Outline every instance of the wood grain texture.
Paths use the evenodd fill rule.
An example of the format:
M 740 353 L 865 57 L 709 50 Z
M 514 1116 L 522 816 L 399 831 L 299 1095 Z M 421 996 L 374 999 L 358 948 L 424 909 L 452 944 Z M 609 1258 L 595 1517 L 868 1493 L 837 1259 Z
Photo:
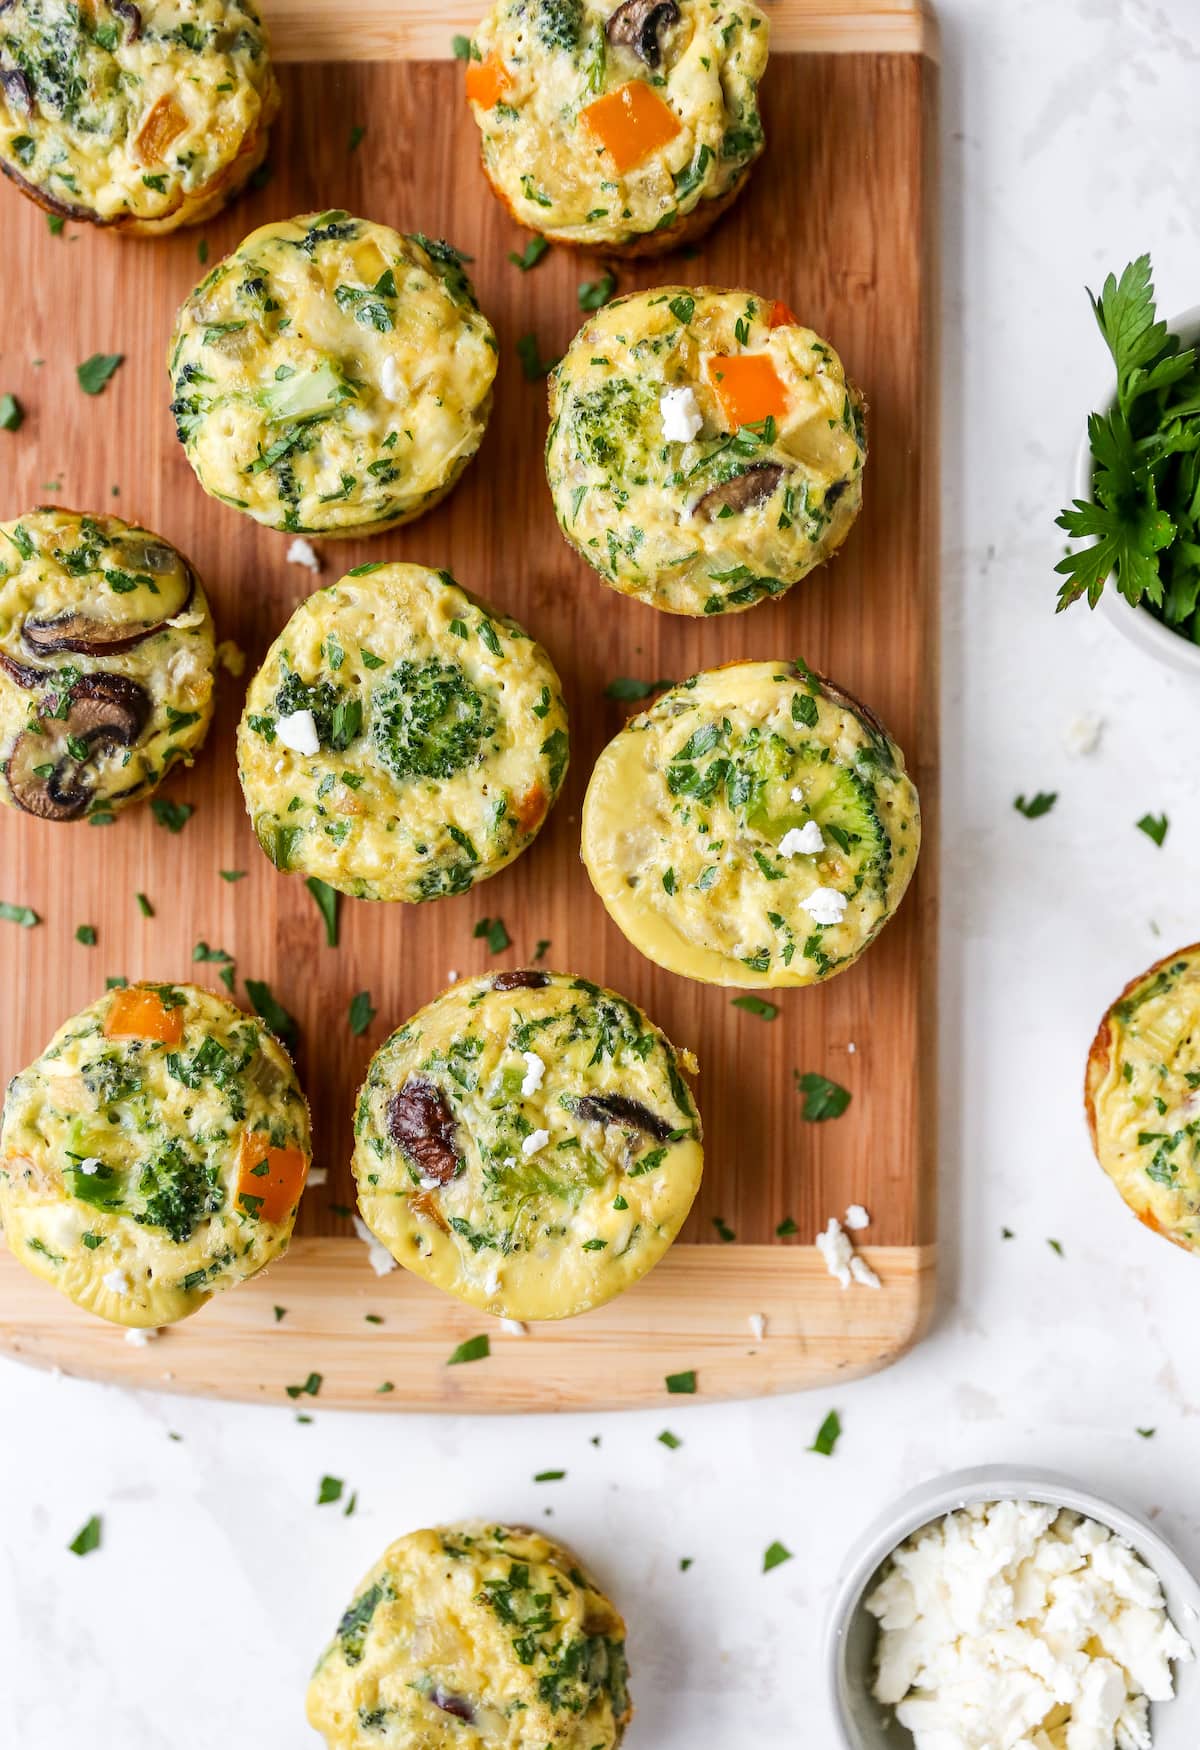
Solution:
M 339 8 L 327 0 L 274 0 L 266 9 L 277 59 L 293 62 L 435 60 L 450 57 L 453 34 L 470 34 L 487 9 L 487 0 L 359 0 L 353 8 Z M 920 54 L 936 60 L 939 50 L 937 26 L 929 0 L 760 0 L 771 19 L 773 52 Z
M 239 978 L 265 978 L 303 1027 L 298 1068 L 313 1105 L 317 1158 L 328 1179 L 305 1195 L 299 1236 L 343 1235 L 335 1248 L 299 1242 L 263 1284 L 224 1295 L 171 1341 L 178 1383 L 243 1392 L 262 1376 L 309 1371 L 305 1333 L 289 1321 L 266 1335 L 264 1304 L 401 1303 L 412 1372 L 395 1349 L 390 1407 L 533 1407 L 561 1401 L 563 1386 L 529 1359 L 493 1386 L 485 1367 L 446 1370 L 416 1359 L 446 1350 L 446 1333 L 478 1318 L 394 1275 L 377 1286 L 349 1224 L 352 1101 L 372 1049 L 457 972 L 518 964 L 549 937 L 548 963 L 620 989 L 698 1056 L 708 1162 L 703 1187 L 675 1254 L 615 1306 L 530 1341 L 531 1356 L 550 1344 L 578 1402 L 631 1401 L 680 1358 L 674 1319 L 704 1318 L 704 1272 L 713 1271 L 740 1335 L 764 1270 L 787 1313 L 754 1359 L 739 1350 L 726 1384 L 747 1395 L 886 1360 L 910 1341 L 929 1308 L 934 1240 L 937 668 L 935 68 L 917 55 L 777 56 L 763 90 L 769 149 L 743 200 L 694 257 L 622 270 L 622 290 L 671 280 L 744 286 L 784 299 L 836 345 L 870 403 L 866 506 L 840 557 L 776 603 L 719 621 L 679 621 L 607 591 L 560 540 L 543 474 L 544 386 L 523 381 L 513 347 L 531 329 L 548 357 L 562 351 L 581 319 L 575 290 L 604 263 L 556 250 L 528 275 L 506 260 L 525 240 L 485 190 L 452 64 L 286 67 L 272 181 L 206 230 L 210 264 L 266 218 L 337 204 L 400 227 L 446 236 L 473 255 L 476 289 L 501 339 L 496 411 L 479 457 L 445 505 L 393 536 L 323 546 L 324 582 L 369 559 L 407 558 L 442 567 L 522 620 L 557 660 L 572 715 L 572 765 L 563 796 L 538 842 L 512 868 L 467 896 L 416 908 L 343 901 L 341 947 L 329 950 L 302 879 L 274 873 L 253 842 L 236 782 L 232 741 L 244 683 L 222 677 L 214 732 L 194 771 L 175 775 L 163 792 L 197 811 L 177 837 L 141 807 L 107 828 L 54 826 L 5 810 L 0 821 L 0 898 L 35 905 L 45 922 L 31 931 L 0 923 L 8 996 L 0 1039 L 0 1073 L 9 1077 L 112 975 L 215 981 L 215 967 L 191 962 L 201 939 L 235 955 Z M 630 710 L 603 697 L 613 675 L 678 678 L 723 661 L 800 654 L 872 705 L 904 748 L 923 798 L 926 847 L 901 913 L 858 965 L 823 989 L 782 992 L 773 1024 L 730 1007 L 731 994 L 676 979 L 645 962 L 606 919 L 578 859 L 578 809 L 594 758 Z M 42 215 L 8 189 L 0 192 L 5 251 L 25 268 L 0 289 L 0 384 L 28 409 L 19 435 L 0 434 L 0 517 L 45 500 L 113 510 L 163 532 L 193 558 L 209 588 L 220 635 L 237 641 L 253 666 L 313 579 L 283 560 L 288 541 L 202 496 L 173 433 L 164 355 L 175 309 L 199 275 L 196 234 L 143 243 L 69 227 L 55 239 Z M 88 1328 L 5 1256 L 0 1263 L 0 1344 L 65 1366 L 117 1373 L 127 1360 L 118 1334 Z M 775 1241 L 776 1224 L 790 1216 L 804 1243 L 853 1200 L 870 1208 L 887 1291 L 841 1293 L 808 1245 Z M 802 1123 L 793 1071 L 820 1070 L 853 1090 L 848 1114 L 824 1125 Z M 73 366 L 96 350 L 127 355 L 102 398 L 80 394 Z M 515 947 L 497 959 L 471 934 L 478 918 L 502 915 Z M 346 1006 L 364 988 L 379 1014 L 365 1038 L 350 1036 Z M 619 1342 L 596 1346 L 591 1331 L 637 1335 L 637 1380 L 620 1364 Z M 329 1367 L 328 1401 L 361 1402 L 357 1387 Z M 79 923 L 97 926 L 96 948 L 74 942 Z M 690 1284 L 687 1305 L 672 1313 L 673 1284 Z M 738 1245 L 719 1243 L 717 1218 L 737 1232 Z M 215 1341 L 230 1343 L 227 1367 L 214 1364 Z M 157 911 L 143 919 L 134 900 L 140 889 Z M 250 871 L 229 886 L 219 869 Z

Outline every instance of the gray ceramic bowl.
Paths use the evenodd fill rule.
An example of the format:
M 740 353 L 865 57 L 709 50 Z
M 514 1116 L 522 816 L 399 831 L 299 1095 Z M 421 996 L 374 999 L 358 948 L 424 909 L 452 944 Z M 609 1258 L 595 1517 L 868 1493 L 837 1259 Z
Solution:
M 913 1750 L 914 1739 L 870 1696 L 878 1625 L 862 1604 L 892 1551 L 912 1533 L 958 1508 L 984 1501 L 1024 1499 L 1074 1510 L 1110 1528 L 1130 1544 L 1160 1579 L 1172 1622 L 1198 1653 L 1197 1662 L 1175 1664 L 1176 1699 L 1151 1708 L 1154 1750 L 1197 1750 L 1200 1713 L 1200 1587 L 1174 1552 L 1144 1519 L 1052 1472 L 1002 1464 L 958 1471 L 923 1484 L 900 1499 L 869 1528 L 851 1552 L 833 1601 L 826 1660 L 833 1712 L 848 1750 Z

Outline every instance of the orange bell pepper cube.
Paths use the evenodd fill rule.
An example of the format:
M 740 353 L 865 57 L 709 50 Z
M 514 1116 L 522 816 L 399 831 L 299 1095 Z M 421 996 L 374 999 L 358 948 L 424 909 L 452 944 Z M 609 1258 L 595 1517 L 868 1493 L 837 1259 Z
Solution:
M 777 299 L 773 304 L 769 316 L 768 325 L 772 329 L 787 325 L 799 325 L 799 318 L 795 315 L 787 304 Z
M 470 61 L 466 70 L 465 87 L 467 98 L 487 109 L 495 107 L 513 87 L 513 79 L 499 56 L 493 49 L 483 61 Z
M 170 146 L 188 127 L 187 117 L 170 94 L 159 97 L 144 120 L 134 143 L 136 158 L 144 165 L 162 163 Z
M 243 1210 L 275 1225 L 286 1217 L 299 1199 L 307 1176 L 308 1159 L 300 1149 L 293 1147 L 271 1147 L 268 1132 L 243 1132 L 240 1143 L 237 1202 Z
M 581 119 L 610 156 L 618 172 L 623 174 L 638 167 L 662 147 L 670 143 L 681 131 L 679 119 L 668 103 L 645 81 L 633 80 L 600 97 L 581 112 Z
M 787 397 L 785 388 L 770 357 L 763 352 L 725 356 L 711 354 L 705 361 L 706 375 L 730 429 L 758 424 L 770 417 L 781 423 L 787 412 Z
M 179 1045 L 183 1035 L 183 1007 L 168 1007 L 156 990 L 139 985 L 116 990 L 103 1026 L 104 1035 L 109 1038 L 140 1038 L 171 1046 Z

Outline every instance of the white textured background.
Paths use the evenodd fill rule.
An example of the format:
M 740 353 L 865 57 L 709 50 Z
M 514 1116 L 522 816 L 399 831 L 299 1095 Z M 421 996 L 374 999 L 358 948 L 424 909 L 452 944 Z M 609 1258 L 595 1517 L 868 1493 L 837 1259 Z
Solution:
M 944 820 L 942 1308 L 934 1334 L 888 1374 L 831 1392 L 747 1405 L 559 1419 L 354 1418 L 315 1409 L 314 1425 L 298 1427 L 291 1412 L 123 1393 L 0 1365 L 0 1746 L 10 1750 L 304 1750 L 303 1692 L 310 1666 L 360 1574 L 398 1531 L 471 1512 L 545 1523 L 580 1546 L 628 1613 L 638 1715 L 629 1750 L 833 1750 L 819 1658 L 827 1600 L 845 1548 L 874 1512 L 911 1483 L 957 1464 L 1010 1458 L 1055 1465 L 1160 1516 L 1160 1528 L 1200 1565 L 1198 1263 L 1137 1227 L 1093 1166 L 1079 1113 L 1082 1059 L 1099 1012 L 1133 972 L 1200 932 L 1197 708 L 1185 681 L 1162 672 L 1081 607 L 1055 619 L 1051 571 L 1073 447 L 1105 361 L 1081 288 L 1149 248 L 1166 314 L 1200 301 L 1200 189 L 1195 152 L 1200 0 L 949 0 L 944 6 Z M 321 1473 L 339 1474 L 361 1493 L 355 1518 L 313 1505 Z M 1070 759 L 1063 731 L 1081 711 L 1106 720 L 1099 752 Z M 104 1548 L 81 1562 L 65 1546 L 91 1512 L 104 1516 Z M 804 1451 L 833 1404 L 846 1431 L 832 1460 Z M 1058 790 L 1052 814 L 1030 823 L 1012 809 L 1015 793 Z M 1147 809 L 1171 816 L 1163 850 L 1133 827 Z M 762 1550 L 778 1537 L 796 1559 L 763 1577 Z M 533 1472 L 565 1467 L 566 1482 L 535 1487 Z M 654 1438 L 666 1423 L 685 1440 L 673 1453 Z

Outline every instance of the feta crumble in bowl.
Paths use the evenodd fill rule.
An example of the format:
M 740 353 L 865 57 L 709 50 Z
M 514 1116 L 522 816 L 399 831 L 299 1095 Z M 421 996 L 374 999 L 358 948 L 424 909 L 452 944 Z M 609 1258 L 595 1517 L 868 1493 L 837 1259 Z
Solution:
M 832 1709 L 850 1750 L 1077 1750 L 1195 1750 L 1200 1677 L 1192 1646 L 1200 1643 L 1200 1587 L 1165 1541 L 1143 1519 L 1052 1472 L 992 1465 L 953 1473 L 915 1488 L 869 1528 L 850 1555 L 831 1610 L 827 1657 Z

